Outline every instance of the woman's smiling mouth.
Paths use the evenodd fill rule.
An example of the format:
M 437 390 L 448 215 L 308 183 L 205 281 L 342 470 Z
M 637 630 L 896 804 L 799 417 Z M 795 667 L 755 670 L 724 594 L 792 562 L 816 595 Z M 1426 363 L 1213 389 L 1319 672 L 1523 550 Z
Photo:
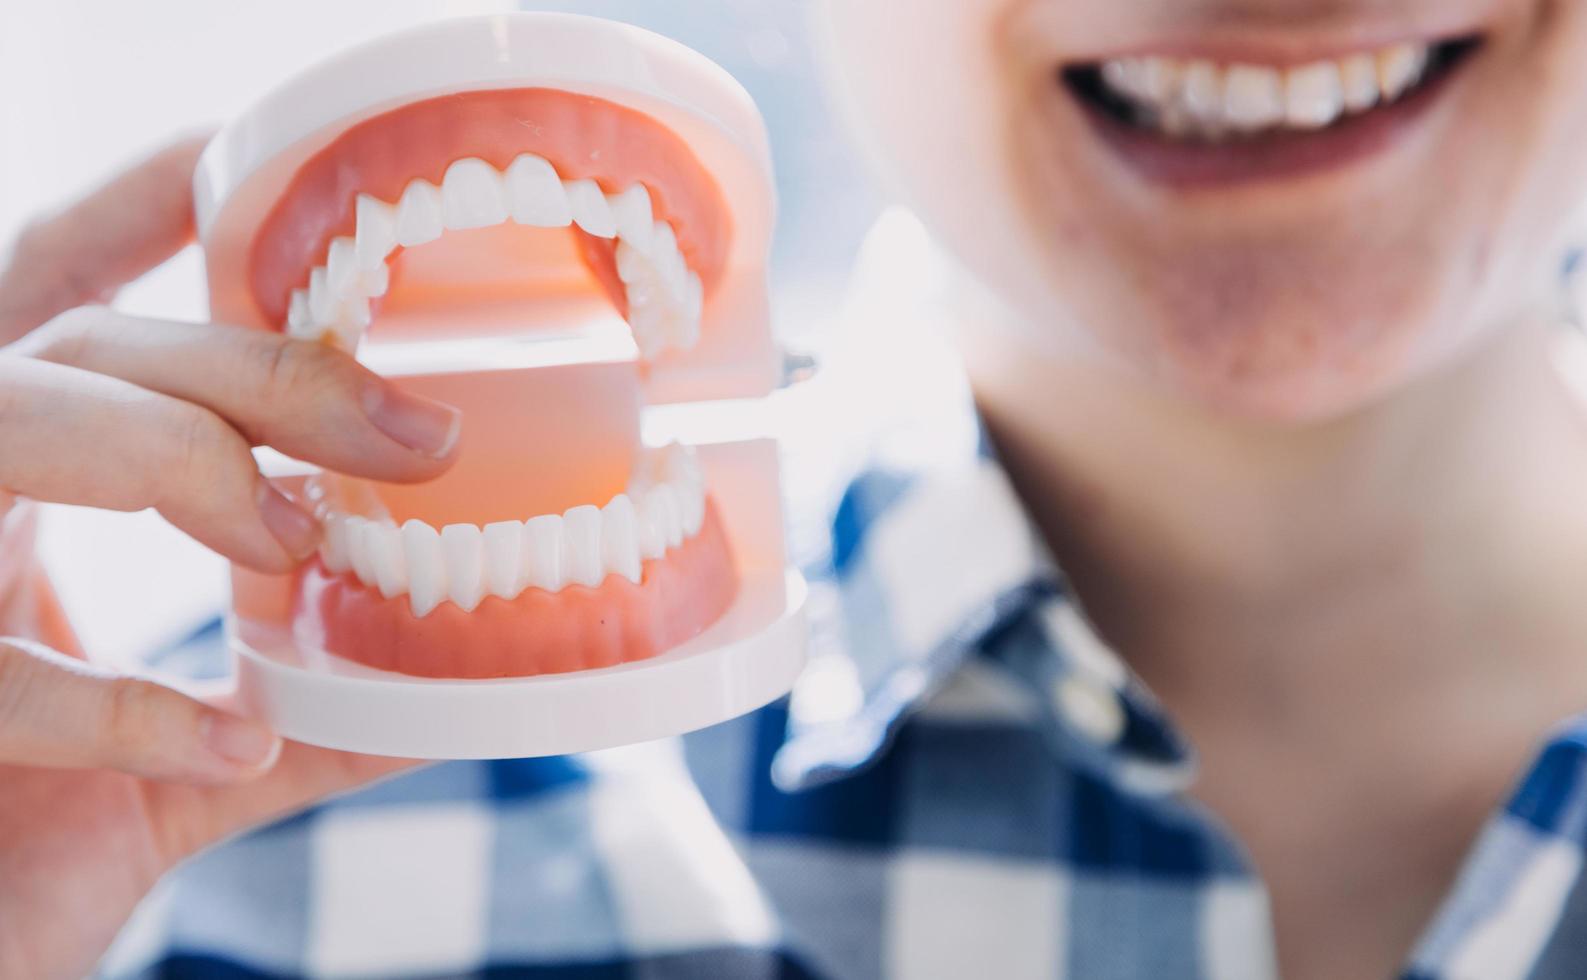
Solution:
M 1469 62 L 1481 45 L 1481 36 L 1469 35 L 1433 42 L 1406 42 L 1288 65 L 1147 53 L 1065 66 L 1058 77 L 1108 144 L 1148 176 L 1171 184 L 1195 186 L 1285 176 L 1343 164 L 1384 146 L 1438 96 L 1445 82 Z

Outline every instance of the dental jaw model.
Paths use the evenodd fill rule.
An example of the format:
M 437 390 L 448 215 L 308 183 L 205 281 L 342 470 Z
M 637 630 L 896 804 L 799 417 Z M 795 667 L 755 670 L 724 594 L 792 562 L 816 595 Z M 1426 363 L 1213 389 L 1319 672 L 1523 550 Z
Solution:
M 645 405 L 764 396 L 775 384 L 777 359 L 767 324 L 764 270 L 773 208 L 764 132 L 749 100 L 720 70 L 682 47 L 625 26 L 574 16 L 523 14 L 441 23 L 366 44 L 291 81 L 218 136 L 200 165 L 196 193 L 214 317 L 343 348 L 405 387 L 463 409 L 458 463 L 436 482 L 409 486 L 378 484 L 282 464 L 273 473 L 315 504 L 326 529 L 320 555 L 289 577 L 235 570 L 232 632 L 241 701 L 288 737 L 365 752 L 438 758 L 549 754 L 662 737 L 731 717 L 786 692 L 802 659 L 801 583 L 783 567 L 774 449 L 766 441 L 643 445 L 639 434 Z

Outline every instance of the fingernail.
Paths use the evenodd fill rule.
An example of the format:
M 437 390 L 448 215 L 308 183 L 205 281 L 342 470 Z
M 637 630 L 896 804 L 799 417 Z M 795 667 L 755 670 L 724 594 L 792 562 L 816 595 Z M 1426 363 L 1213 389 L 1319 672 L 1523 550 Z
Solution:
M 273 765 L 279 755 L 282 745 L 280 738 L 265 728 L 249 720 L 214 711 L 203 718 L 201 736 L 211 752 L 230 762 L 256 769 L 266 769 Z
M 307 558 L 317 548 L 323 531 L 315 518 L 296 504 L 267 481 L 261 481 L 258 503 L 261 518 L 266 527 L 292 557 L 299 560 Z
M 461 430 L 462 412 L 451 406 L 413 394 L 387 383 L 373 383 L 365 390 L 364 409 L 371 423 L 382 432 L 405 447 L 436 459 L 447 457 L 456 445 Z

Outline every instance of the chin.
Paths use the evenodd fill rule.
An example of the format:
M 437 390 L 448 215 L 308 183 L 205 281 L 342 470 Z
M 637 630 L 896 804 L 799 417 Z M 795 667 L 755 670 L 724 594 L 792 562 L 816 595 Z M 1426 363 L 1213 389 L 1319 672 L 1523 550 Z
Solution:
M 1108 311 L 1141 307 L 1135 316 L 1084 318 L 1093 339 L 1149 386 L 1205 411 L 1247 421 L 1281 423 L 1323 422 L 1362 410 L 1478 347 L 1478 339 L 1493 332 L 1459 311 L 1472 308 L 1476 298 L 1458 294 L 1453 301 L 1440 295 L 1442 282 L 1419 283 L 1417 275 L 1362 280 L 1377 288 L 1338 289 L 1319 284 L 1352 280 L 1326 275 L 1304 276 L 1305 266 L 1291 265 L 1289 274 L 1266 279 L 1248 276 L 1217 287 L 1207 278 L 1179 268 L 1145 278 L 1156 283 L 1153 292 L 1103 301 Z
M 1323 368 L 1312 362 L 1244 363 L 1234 367 L 1223 364 L 1208 365 L 1181 360 L 1158 368 L 1151 382 L 1154 387 L 1178 392 L 1181 397 L 1210 413 L 1247 422 L 1279 424 L 1323 423 L 1348 416 L 1375 404 L 1427 373 L 1427 366 L 1401 362 L 1386 364 L 1379 370 L 1348 373 Z

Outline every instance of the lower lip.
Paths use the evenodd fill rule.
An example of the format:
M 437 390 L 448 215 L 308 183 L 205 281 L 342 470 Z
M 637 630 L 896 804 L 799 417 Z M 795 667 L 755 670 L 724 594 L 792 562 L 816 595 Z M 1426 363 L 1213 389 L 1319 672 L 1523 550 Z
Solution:
M 1315 131 L 1285 131 L 1245 140 L 1239 139 L 1216 143 L 1186 141 L 1122 122 L 1074 93 L 1070 92 L 1103 141 L 1136 170 L 1153 181 L 1179 188 L 1208 188 L 1286 179 L 1336 169 L 1386 150 L 1406 134 L 1434 103 L 1470 59 L 1463 59 L 1391 105 L 1378 107 Z

